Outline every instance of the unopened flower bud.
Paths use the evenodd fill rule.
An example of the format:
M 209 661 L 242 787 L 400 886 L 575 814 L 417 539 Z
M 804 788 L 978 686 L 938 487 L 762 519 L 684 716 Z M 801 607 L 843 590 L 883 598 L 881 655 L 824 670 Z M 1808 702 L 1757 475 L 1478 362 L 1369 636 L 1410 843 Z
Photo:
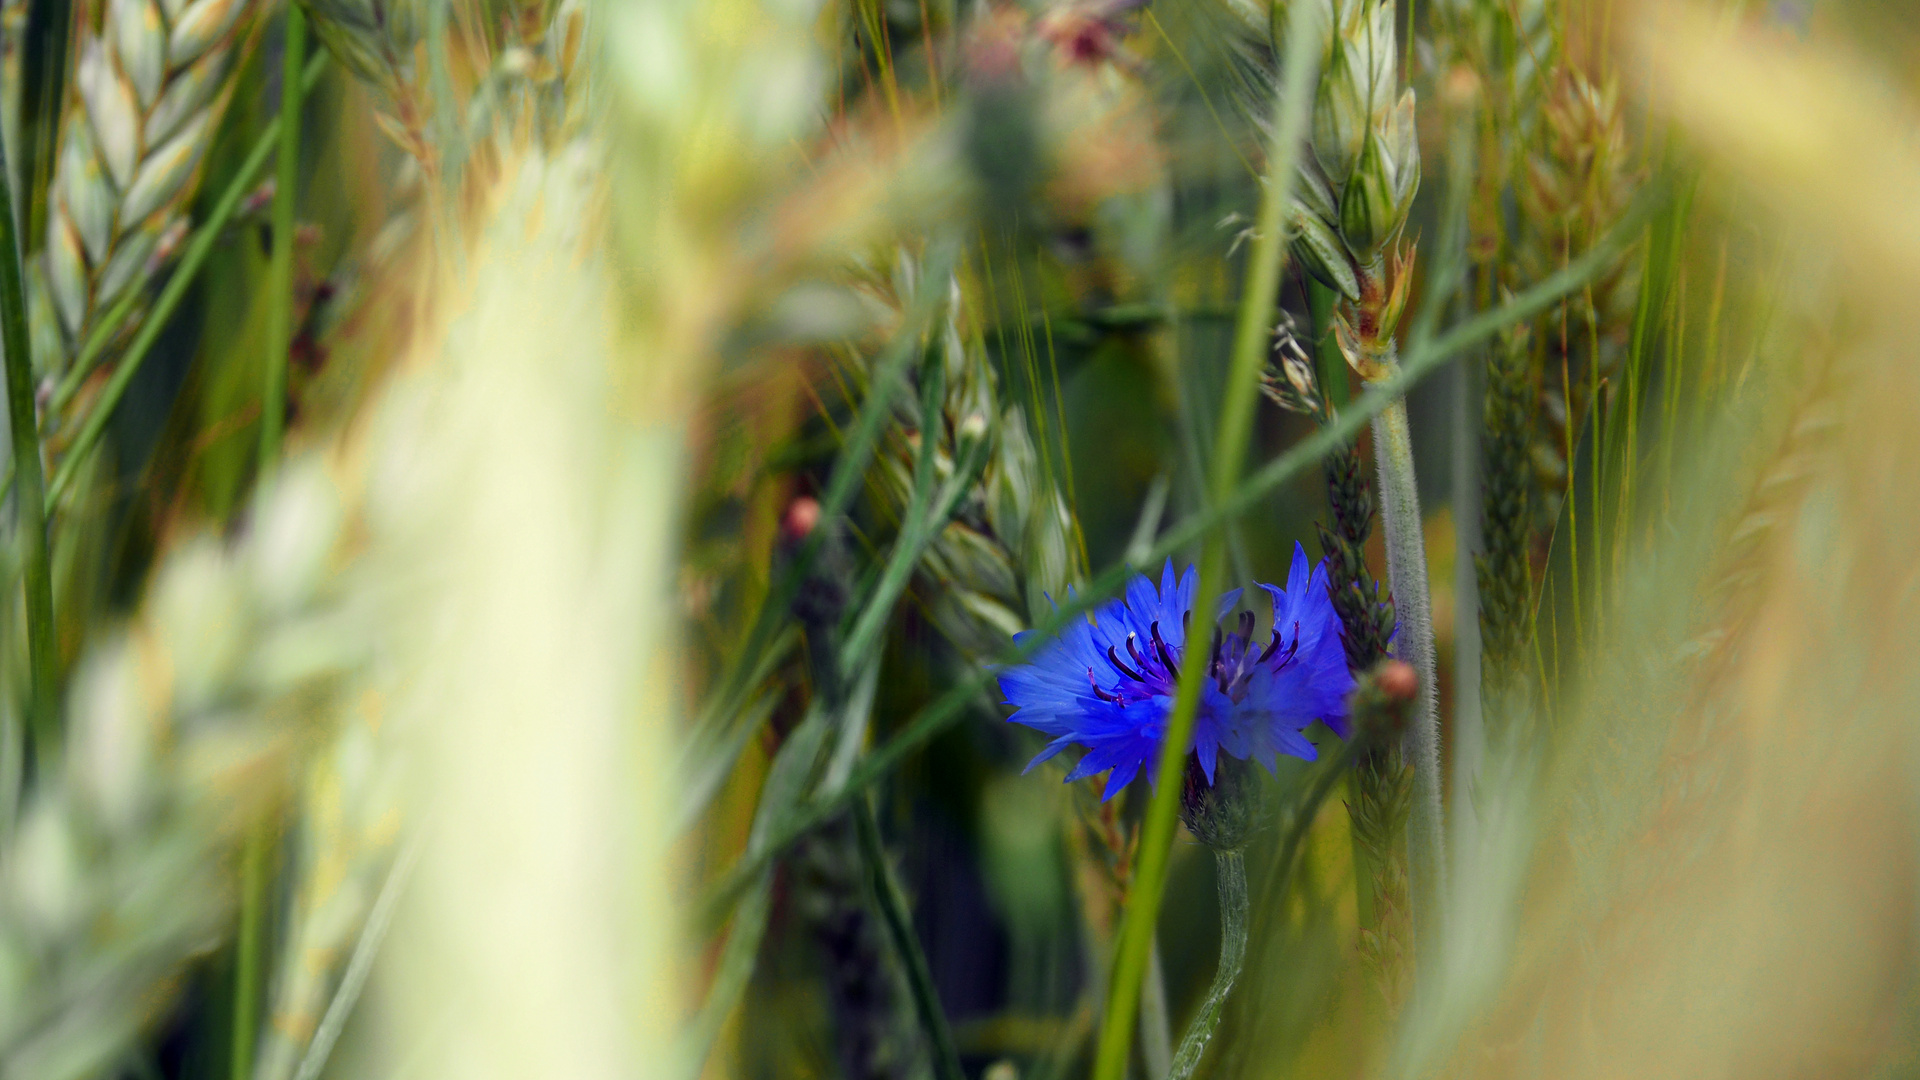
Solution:
M 817 500 L 808 496 L 802 496 L 793 500 L 788 507 L 782 521 L 782 531 L 785 539 L 790 543 L 797 544 L 810 535 L 818 523 L 821 513 L 821 507 Z
M 1264 821 L 1266 810 L 1265 793 L 1252 762 L 1221 754 L 1218 759 L 1210 782 L 1195 755 L 1189 757 L 1181 795 L 1181 818 L 1188 830 L 1203 843 L 1216 850 L 1232 850 L 1242 847 Z
M 1357 731 L 1366 737 L 1385 743 L 1396 742 L 1406 730 L 1419 692 L 1418 676 L 1411 665 L 1396 659 L 1387 659 L 1377 665 L 1361 678 L 1350 699 L 1349 710 Z

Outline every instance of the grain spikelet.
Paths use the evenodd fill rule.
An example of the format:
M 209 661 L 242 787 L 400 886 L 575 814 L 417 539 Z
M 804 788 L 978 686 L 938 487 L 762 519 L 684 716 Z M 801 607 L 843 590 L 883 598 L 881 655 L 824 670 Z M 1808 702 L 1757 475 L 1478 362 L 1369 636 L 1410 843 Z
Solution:
M 252 530 L 235 546 L 200 537 L 168 555 L 133 622 L 90 649 L 73 680 L 65 761 L 52 777 L 41 777 L 29 794 L 0 879 L 0 1077 L 95 1076 L 119 1057 L 143 1029 L 164 1016 L 184 966 L 227 933 L 234 898 L 229 866 L 242 838 L 285 796 L 288 766 L 314 730 L 324 730 L 348 671 L 361 664 L 363 636 L 340 621 L 336 569 L 346 533 L 341 493 L 326 465 L 312 460 L 294 463 L 256 509 Z
M 55 311 L 71 347 L 84 340 L 102 311 L 128 289 L 143 286 L 171 254 L 170 232 L 196 191 L 201 162 L 229 97 L 239 44 L 254 6 L 250 0 L 110 0 L 99 32 L 85 34 L 78 47 L 71 99 L 63 122 L 49 199 L 45 271 Z

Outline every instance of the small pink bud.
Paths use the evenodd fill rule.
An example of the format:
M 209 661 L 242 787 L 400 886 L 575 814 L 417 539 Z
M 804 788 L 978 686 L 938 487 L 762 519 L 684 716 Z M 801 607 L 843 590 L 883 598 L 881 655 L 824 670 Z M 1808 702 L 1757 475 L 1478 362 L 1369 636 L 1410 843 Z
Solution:
M 1405 662 L 1394 660 L 1383 664 L 1376 677 L 1377 684 L 1382 693 L 1391 699 L 1398 701 L 1411 701 L 1418 691 L 1418 678 L 1414 669 Z
M 808 496 L 802 496 L 793 500 L 787 509 L 782 522 L 782 533 L 789 543 L 797 543 L 808 537 L 818 524 L 821 513 L 821 507 L 817 500 Z

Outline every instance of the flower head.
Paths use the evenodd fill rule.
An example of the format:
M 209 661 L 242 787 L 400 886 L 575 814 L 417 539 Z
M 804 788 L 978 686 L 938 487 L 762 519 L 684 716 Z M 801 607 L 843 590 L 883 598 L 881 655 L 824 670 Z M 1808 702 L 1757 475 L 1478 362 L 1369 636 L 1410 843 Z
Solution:
M 1169 560 L 1157 586 L 1145 575 L 1134 577 L 1123 597 L 1100 606 L 1089 620 L 1077 620 L 1024 664 L 1004 670 L 999 681 L 1014 720 L 1053 737 L 1029 768 L 1076 744 L 1087 751 L 1066 777 L 1070 781 L 1103 772 L 1110 773 L 1103 798 L 1110 798 L 1155 761 L 1173 704 L 1181 666 L 1186 662 L 1196 575 L 1191 567 L 1177 582 Z M 1327 593 L 1324 567 L 1312 566 L 1297 543 L 1286 589 L 1262 584 L 1271 604 L 1271 628 L 1265 642 L 1255 639 L 1255 614 L 1242 611 L 1230 629 L 1215 627 L 1203 658 L 1208 670 L 1189 748 L 1210 783 L 1220 752 L 1274 769 L 1279 753 L 1311 760 L 1317 751 L 1301 732 L 1317 719 L 1344 738 L 1348 732 L 1345 698 L 1355 683 L 1347 668 L 1338 622 Z M 1236 609 L 1241 589 L 1221 597 L 1215 622 Z

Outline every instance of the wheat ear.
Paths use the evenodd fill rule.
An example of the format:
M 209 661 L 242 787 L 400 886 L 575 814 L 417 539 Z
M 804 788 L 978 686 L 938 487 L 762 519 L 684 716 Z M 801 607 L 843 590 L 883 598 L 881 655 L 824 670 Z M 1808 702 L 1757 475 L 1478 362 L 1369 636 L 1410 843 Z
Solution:
M 199 177 L 200 165 L 231 92 L 237 46 L 253 0 L 109 0 L 100 32 L 86 35 L 79 47 L 70 103 L 62 125 L 47 218 L 46 274 L 55 309 L 69 344 L 79 346 L 106 307 L 128 289 L 148 280 L 171 253 Z

